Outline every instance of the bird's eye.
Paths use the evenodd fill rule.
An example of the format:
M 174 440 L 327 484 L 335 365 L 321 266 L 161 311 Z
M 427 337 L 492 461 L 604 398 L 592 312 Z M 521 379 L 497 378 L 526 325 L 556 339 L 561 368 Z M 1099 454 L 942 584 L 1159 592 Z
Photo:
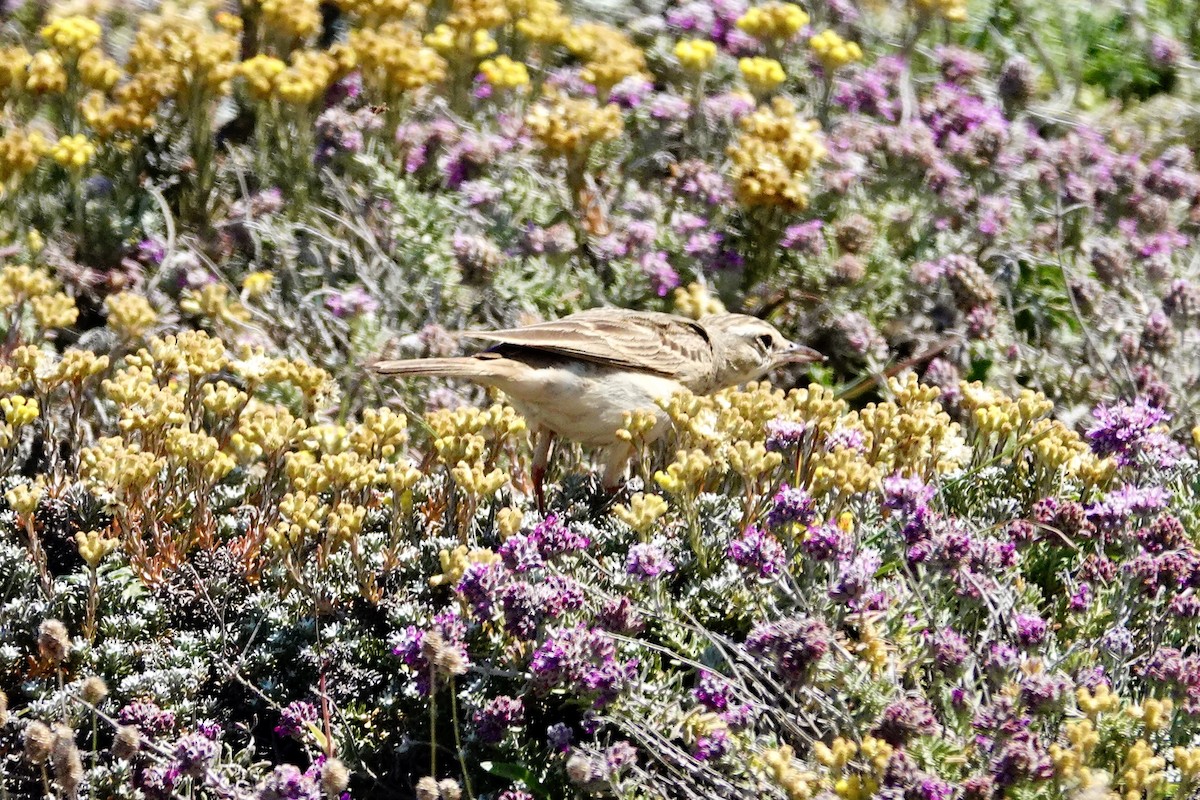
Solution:
M 773 338 L 768 334 L 761 334 L 756 337 L 756 343 L 765 351 L 771 351 L 773 344 Z

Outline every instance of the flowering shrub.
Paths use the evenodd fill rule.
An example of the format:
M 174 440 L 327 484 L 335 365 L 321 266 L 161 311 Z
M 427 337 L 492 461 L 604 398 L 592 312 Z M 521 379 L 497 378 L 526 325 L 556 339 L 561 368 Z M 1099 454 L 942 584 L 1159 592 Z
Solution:
M 668 3 L 658 11 L 540 0 L 247 1 L 237 13 L 203 4 L 62 3 L 11 3 L 0 53 L 0 797 L 431 798 L 685 797 L 866 798 L 1185 798 L 1200 792 L 1200 588 L 1196 240 L 1200 227 L 1194 1 L 1123 12 L 1094 4 L 970 4 L 955 0 Z M 364 370 L 369 359 L 462 353 L 454 328 L 519 324 L 603 303 L 700 316 L 728 309 L 756 313 L 830 356 L 811 376 L 662 401 L 674 432 L 647 446 L 647 410 L 631 413 L 621 436 L 638 451 L 627 487 L 606 497 L 576 451 L 559 458 L 548 514 L 535 513 L 525 421 L 499 398 L 456 385 L 385 385 Z

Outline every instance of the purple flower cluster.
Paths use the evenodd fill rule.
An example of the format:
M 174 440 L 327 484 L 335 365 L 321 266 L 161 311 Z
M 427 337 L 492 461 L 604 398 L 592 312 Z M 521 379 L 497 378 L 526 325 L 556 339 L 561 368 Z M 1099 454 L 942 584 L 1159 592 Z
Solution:
M 614 700 L 635 675 L 637 668 L 637 660 L 622 660 L 618 657 L 614 641 L 605 631 L 580 624 L 573 627 L 563 627 L 551 629 L 545 641 L 532 653 L 529 664 L 534 687 L 543 692 L 555 688 L 561 688 L 582 696 L 592 698 L 595 706 L 600 707 Z
M 777 674 L 789 684 L 796 685 L 804 683 L 823 656 L 829 651 L 832 641 L 829 630 L 822 620 L 806 617 L 795 617 L 775 622 L 758 624 L 752 630 L 745 643 L 746 650 L 752 654 L 766 659 Z

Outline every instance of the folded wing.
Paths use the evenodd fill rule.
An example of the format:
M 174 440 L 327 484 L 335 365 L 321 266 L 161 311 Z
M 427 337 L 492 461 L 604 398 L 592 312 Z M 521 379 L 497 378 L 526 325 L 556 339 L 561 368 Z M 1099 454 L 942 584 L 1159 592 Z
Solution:
M 713 368 L 713 350 L 705 329 L 693 321 L 672 315 L 654 312 L 639 312 L 621 309 L 594 309 L 555 320 L 509 330 L 489 332 L 463 332 L 464 337 L 520 348 L 573 357 L 593 363 L 671 376 L 690 387 L 703 387 L 711 377 Z

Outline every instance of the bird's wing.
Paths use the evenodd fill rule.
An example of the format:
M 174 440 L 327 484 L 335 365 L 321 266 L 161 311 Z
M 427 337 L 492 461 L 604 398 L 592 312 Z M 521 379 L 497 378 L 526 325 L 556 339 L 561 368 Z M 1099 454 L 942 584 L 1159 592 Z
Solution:
M 621 309 L 596 309 L 571 315 L 560 319 L 509 330 L 482 332 L 463 332 L 464 337 L 573 357 L 589 362 L 671 376 L 688 385 L 705 381 L 712 371 L 713 353 L 707 332 L 699 324 L 685 318 L 659 312 L 639 312 Z

